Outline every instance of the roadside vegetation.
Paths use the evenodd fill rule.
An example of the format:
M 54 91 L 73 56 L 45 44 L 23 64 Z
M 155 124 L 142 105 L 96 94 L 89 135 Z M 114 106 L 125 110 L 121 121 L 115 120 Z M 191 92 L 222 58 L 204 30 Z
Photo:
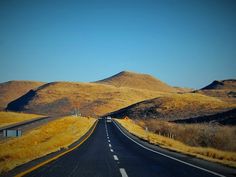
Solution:
M 36 118 L 42 117 L 42 115 L 31 114 L 19 113 L 11 112 L 7 112 L 1 111 L 0 114 L 0 127 L 6 126 L 11 124 L 18 123 L 24 121 L 30 120 Z
M 234 126 L 224 126 L 214 123 L 191 124 L 180 124 L 172 123 L 165 121 L 158 120 L 154 119 L 149 119 L 151 120 L 144 120 L 136 122 L 142 127 L 145 128 L 147 127 L 150 132 L 174 139 L 182 142 L 186 144 L 191 146 L 210 147 L 215 148 L 221 150 L 229 151 L 233 151 L 236 152 L 236 127 Z
M 130 119 L 126 118 L 124 119 L 116 119 L 119 123 L 131 133 L 140 138 L 149 142 L 171 150 L 194 156 L 203 159 L 220 163 L 234 167 L 236 167 L 236 145 L 235 141 L 236 133 L 236 127 L 222 127 L 218 125 L 182 125 L 155 120 L 150 120 L 142 121 L 138 120 L 134 121 Z
M 68 148 L 69 145 L 76 141 L 80 138 L 91 128 L 95 121 L 95 118 L 78 117 L 74 117 L 70 116 L 71 117 L 65 117 L 54 121 L 33 130 L 29 132 L 21 137 L 9 139 L 8 141 L 4 141 L 0 142 L 0 173 L 11 170 L 15 167 L 33 160 L 46 155 L 64 148 Z

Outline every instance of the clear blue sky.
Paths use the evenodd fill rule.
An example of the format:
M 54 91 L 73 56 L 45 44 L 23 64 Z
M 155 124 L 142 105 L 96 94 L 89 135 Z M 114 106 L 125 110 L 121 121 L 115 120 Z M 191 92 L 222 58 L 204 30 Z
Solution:
M 150 74 L 172 85 L 199 88 L 217 79 L 236 78 L 236 0 L 130 0 L 63 0 L 0 0 L 0 82 L 11 80 L 36 80 L 49 82 L 54 81 L 93 81 L 105 78 L 123 70 L 128 70 Z

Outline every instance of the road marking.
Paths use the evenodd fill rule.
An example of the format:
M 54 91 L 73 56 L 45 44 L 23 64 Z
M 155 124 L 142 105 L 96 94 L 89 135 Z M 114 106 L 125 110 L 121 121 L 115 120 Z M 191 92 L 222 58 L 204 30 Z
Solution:
M 109 144 L 109 147 L 111 147 L 111 144 Z
M 128 177 L 128 176 L 124 168 L 121 168 L 119 169 L 122 177 Z
M 112 149 L 109 150 L 112 152 L 114 152 L 114 150 Z
M 107 141 L 110 142 L 110 140 Z
M 171 159 L 179 162 L 184 164 L 198 169 L 209 173 L 220 177 L 227 177 L 223 175 L 213 171 L 206 169 L 202 167 L 200 167 L 196 165 L 194 165 L 192 164 L 181 160 L 165 154 L 151 149 L 137 142 L 124 133 L 121 129 L 117 124 L 115 121 L 113 121 L 116 126 L 120 131 L 123 135 L 124 135 L 129 139 L 138 145 L 145 149 L 155 153 Z
M 66 151 L 61 153 L 56 156 L 52 157 L 52 158 L 42 162 L 43 163 L 40 163 L 27 170 L 20 173 L 15 176 L 16 177 L 20 177 L 24 176 L 37 169 L 53 161 L 70 152 L 77 148 L 87 140 L 92 134 L 97 126 L 98 121 L 97 120 L 94 124 L 94 126 L 90 133 L 77 145 L 75 147 L 71 148 Z
M 114 160 L 119 160 L 117 156 L 118 155 L 114 155 L 113 154 Z

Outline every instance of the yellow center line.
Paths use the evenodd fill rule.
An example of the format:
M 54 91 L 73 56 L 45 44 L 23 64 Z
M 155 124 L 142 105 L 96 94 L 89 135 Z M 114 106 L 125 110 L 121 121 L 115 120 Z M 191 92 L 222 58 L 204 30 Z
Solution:
M 92 130 L 79 144 L 72 148 L 71 148 L 68 150 L 59 154 L 56 156 L 47 160 L 32 167 L 27 170 L 20 173 L 15 176 L 16 177 L 21 177 L 39 168 L 40 167 L 41 167 L 53 161 L 66 154 L 72 151 L 77 148 L 87 140 L 91 135 L 94 131 L 98 122 L 98 120 L 96 120 L 95 124 Z

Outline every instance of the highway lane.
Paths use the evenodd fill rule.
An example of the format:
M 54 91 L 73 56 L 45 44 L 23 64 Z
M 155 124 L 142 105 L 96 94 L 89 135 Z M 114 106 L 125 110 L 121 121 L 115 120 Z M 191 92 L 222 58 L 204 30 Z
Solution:
M 235 169 L 225 170 L 225 167 L 211 163 L 203 162 L 201 167 L 197 168 L 180 162 L 148 150 L 135 143 L 125 136 L 113 122 L 108 122 L 103 119 L 99 121 L 95 130 L 88 140 L 84 142 L 81 146 L 76 149 L 52 162 L 49 163 L 37 169 L 26 175 L 29 177 L 75 177 L 125 177 L 187 177 L 200 177 L 233 176 Z M 199 167 L 201 164 L 198 160 L 182 155 L 175 155 L 182 160 L 193 161 Z M 207 168 L 209 164 L 209 170 Z
M 23 134 L 28 131 L 36 128 L 45 124 L 47 124 L 47 123 L 63 117 L 64 116 L 56 116 L 58 117 L 54 116 L 56 117 L 43 117 L 37 118 L 30 120 L 25 121 L 13 124 L 6 126 L 0 128 L 0 141 L 3 140 L 4 140 L 8 137 L 4 137 L 3 134 L 3 130 L 5 129 L 14 130 L 12 129 L 17 130 L 21 130 Z

